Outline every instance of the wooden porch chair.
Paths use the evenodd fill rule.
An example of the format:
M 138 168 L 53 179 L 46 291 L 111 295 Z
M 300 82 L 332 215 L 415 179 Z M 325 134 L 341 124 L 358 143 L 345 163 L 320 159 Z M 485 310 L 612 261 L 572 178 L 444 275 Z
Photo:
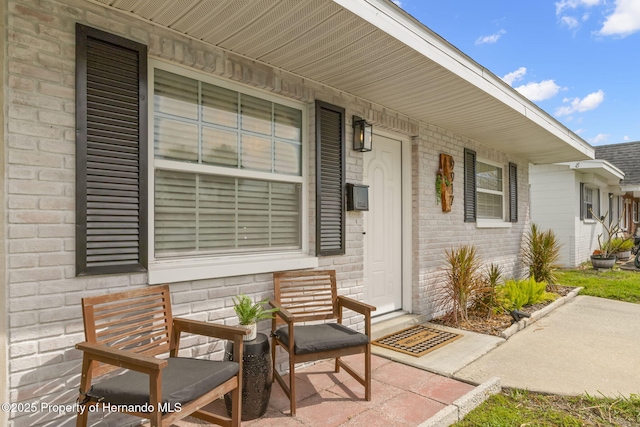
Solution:
M 83 352 L 82 372 L 79 401 L 86 409 L 77 416 L 77 427 L 83 427 L 87 425 L 88 405 L 94 404 L 111 411 L 116 410 L 149 419 L 151 426 L 167 426 L 189 415 L 227 427 L 240 427 L 241 404 L 243 336 L 249 333 L 246 329 L 172 317 L 169 286 L 156 286 L 82 299 L 83 316 L 86 341 L 75 346 Z M 220 338 L 233 341 L 235 361 L 215 361 L 177 357 L 182 332 Z M 214 414 L 200 408 L 231 391 L 233 404 L 231 418 Z M 127 368 L 123 374 L 109 377 L 93 384 L 92 379 L 119 368 Z M 155 356 L 167 354 L 171 357 L 162 359 Z
M 337 294 L 335 269 L 323 271 L 295 271 L 274 273 L 274 300 L 270 302 L 271 306 L 279 308 L 272 322 L 272 332 L 273 336 L 272 355 L 274 366 L 274 376 L 290 400 L 291 416 L 296 414 L 295 364 L 335 357 L 335 372 L 339 372 L 341 367 L 365 387 L 365 400 L 371 400 L 371 312 L 377 308 Z M 343 308 L 347 308 L 364 315 L 365 323 L 365 334 L 360 333 L 342 325 Z M 289 355 L 289 384 L 287 385 L 275 368 L 276 358 L 276 349 L 280 345 Z M 340 357 L 360 353 L 364 356 L 365 375 L 357 374 L 353 368 L 347 365 Z M 300 323 L 322 321 L 321 323 L 305 324 Z M 338 322 L 326 322 L 331 320 Z

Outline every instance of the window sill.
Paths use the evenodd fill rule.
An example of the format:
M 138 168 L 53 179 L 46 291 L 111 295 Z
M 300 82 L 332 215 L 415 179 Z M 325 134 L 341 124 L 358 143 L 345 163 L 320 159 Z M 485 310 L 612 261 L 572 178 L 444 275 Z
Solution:
M 150 263 L 148 269 L 149 285 L 227 277 L 265 273 L 277 271 L 316 268 L 318 264 L 318 258 L 303 254 L 250 255 L 231 257 L 199 259 L 183 259 L 161 260 Z
M 477 219 L 476 222 L 476 227 L 479 228 L 512 228 L 512 223 L 510 222 L 506 222 L 502 220 L 481 219 Z

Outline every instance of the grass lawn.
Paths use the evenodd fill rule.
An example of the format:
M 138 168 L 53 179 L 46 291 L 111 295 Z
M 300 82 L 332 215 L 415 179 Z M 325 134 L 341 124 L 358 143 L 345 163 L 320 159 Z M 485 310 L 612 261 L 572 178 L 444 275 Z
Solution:
M 573 269 L 561 270 L 557 272 L 558 283 L 567 286 L 580 286 L 584 288 L 579 294 L 618 300 L 635 303 L 640 303 L 640 273 L 632 271 L 618 270 L 602 271 L 598 271 L 591 268 L 585 269 Z
M 509 390 L 493 396 L 466 416 L 465 419 L 453 425 L 453 427 L 568 427 L 598 426 L 607 427 L 628 427 L 640 425 L 640 396 L 633 396 L 628 399 L 595 398 L 590 396 L 568 397 L 537 394 L 519 390 Z
M 519 390 L 509 390 L 493 396 L 452 427 L 585 427 L 589 426 L 608 427 L 640 427 L 640 396 L 635 395 L 628 399 L 600 399 L 589 396 L 569 397 L 537 394 Z M 557 272 L 558 283 L 562 285 L 584 287 L 580 294 L 629 302 L 640 304 L 640 273 L 626 270 L 597 271 L 591 268 L 561 270 Z

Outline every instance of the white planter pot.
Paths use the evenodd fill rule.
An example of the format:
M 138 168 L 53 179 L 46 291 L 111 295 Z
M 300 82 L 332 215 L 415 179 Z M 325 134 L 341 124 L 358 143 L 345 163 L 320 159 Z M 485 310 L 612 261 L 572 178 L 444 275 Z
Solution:
M 244 341 L 248 341 L 256 339 L 257 335 L 257 326 L 256 322 L 248 325 L 240 325 L 243 327 L 250 330 L 250 334 L 249 335 L 245 335 L 243 338 Z

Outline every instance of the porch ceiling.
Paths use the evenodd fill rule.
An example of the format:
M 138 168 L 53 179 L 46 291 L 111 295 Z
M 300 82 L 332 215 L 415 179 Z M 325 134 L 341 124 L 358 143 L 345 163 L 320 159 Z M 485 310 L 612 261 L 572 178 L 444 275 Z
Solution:
M 594 158 L 593 148 L 554 119 L 500 80 L 387 0 L 133 0 L 94 0 L 110 7 L 127 12 L 216 46 L 354 95 L 420 121 L 436 125 L 501 151 L 524 157 L 533 163 L 547 163 Z

